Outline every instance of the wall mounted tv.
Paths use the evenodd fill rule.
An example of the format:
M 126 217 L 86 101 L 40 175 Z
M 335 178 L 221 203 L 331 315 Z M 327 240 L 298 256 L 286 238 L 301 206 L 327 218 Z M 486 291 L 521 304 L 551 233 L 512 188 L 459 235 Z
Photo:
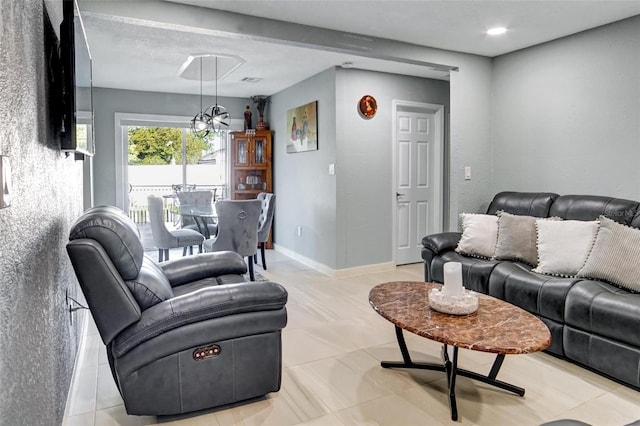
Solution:
M 76 0 L 63 0 L 63 18 L 60 28 L 60 55 L 62 71 L 62 112 L 61 149 L 66 152 L 75 153 L 76 159 L 84 159 L 86 155 L 92 156 L 95 152 L 95 147 L 93 129 L 93 98 L 92 75 L 92 60 L 84 28 Z

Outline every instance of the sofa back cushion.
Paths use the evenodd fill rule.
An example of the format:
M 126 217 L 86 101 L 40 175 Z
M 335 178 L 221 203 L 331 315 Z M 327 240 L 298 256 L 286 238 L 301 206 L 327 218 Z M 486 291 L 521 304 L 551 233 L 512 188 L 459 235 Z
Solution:
M 639 203 L 634 201 L 603 196 L 581 195 L 564 195 L 557 198 L 552 205 L 549 214 L 551 216 L 558 216 L 568 220 L 582 220 L 587 221 L 596 220 L 602 215 L 622 224 L 632 226 L 633 221 L 636 226 L 640 225 L 640 220 L 634 219 L 637 215 Z
M 554 201 L 560 196 L 554 193 L 540 193 L 518 192 L 501 192 L 496 194 L 488 208 L 487 214 L 494 215 L 500 210 L 517 215 L 525 215 L 539 217 L 545 217 L 549 216 L 549 210 Z
M 112 206 L 97 206 L 89 209 L 79 218 L 71 228 L 69 240 L 86 239 L 92 239 L 100 244 L 124 280 L 134 279 L 138 274 L 142 264 L 144 252 L 137 227 L 131 219 L 119 208 Z

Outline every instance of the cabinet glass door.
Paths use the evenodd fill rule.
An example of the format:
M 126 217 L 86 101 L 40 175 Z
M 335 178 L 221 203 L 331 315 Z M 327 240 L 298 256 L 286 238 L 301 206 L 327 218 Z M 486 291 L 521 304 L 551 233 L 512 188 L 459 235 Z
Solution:
M 254 143 L 255 149 L 253 155 L 253 163 L 256 165 L 261 165 L 265 163 L 265 148 L 266 144 L 264 139 L 255 139 Z
M 235 163 L 238 165 L 248 165 L 248 140 L 244 140 L 240 139 L 241 140 L 237 140 L 237 144 L 236 159 Z

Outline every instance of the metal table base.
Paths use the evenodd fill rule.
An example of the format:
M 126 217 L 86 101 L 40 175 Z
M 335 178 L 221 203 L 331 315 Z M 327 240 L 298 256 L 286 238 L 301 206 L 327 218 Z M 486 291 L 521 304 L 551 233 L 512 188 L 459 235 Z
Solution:
M 403 358 L 403 362 L 396 362 L 382 361 L 380 365 L 384 368 L 403 368 L 442 371 L 446 373 L 448 386 L 448 394 L 451 411 L 451 419 L 455 421 L 458 419 L 458 413 L 455 393 L 456 377 L 461 376 L 470 378 L 503 389 L 521 396 L 525 395 L 525 389 L 510 384 L 496 379 L 498 373 L 505 358 L 505 354 L 498 354 L 488 375 L 486 376 L 470 371 L 458 368 L 457 366 L 458 356 L 458 347 L 453 346 L 453 351 L 452 360 L 449 356 L 446 343 L 443 346 L 442 354 L 443 358 L 443 364 L 425 363 L 417 363 L 412 361 L 409 354 L 403 334 L 403 330 L 399 327 L 395 326 L 396 335 L 399 347 Z

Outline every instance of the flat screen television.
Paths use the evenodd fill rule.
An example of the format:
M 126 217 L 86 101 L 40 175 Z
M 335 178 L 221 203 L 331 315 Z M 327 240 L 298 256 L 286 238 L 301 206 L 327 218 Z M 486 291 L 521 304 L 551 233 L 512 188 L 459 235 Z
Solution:
M 61 149 L 66 152 L 75 153 L 77 159 L 83 159 L 87 155 L 92 156 L 95 152 L 95 146 L 93 130 L 93 97 L 92 74 L 92 60 L 84 27 L 77 4 L 75 0 L 63 0 L 63 17 L 60 29 L 60 56 L 62 72 L 62 112 Z

